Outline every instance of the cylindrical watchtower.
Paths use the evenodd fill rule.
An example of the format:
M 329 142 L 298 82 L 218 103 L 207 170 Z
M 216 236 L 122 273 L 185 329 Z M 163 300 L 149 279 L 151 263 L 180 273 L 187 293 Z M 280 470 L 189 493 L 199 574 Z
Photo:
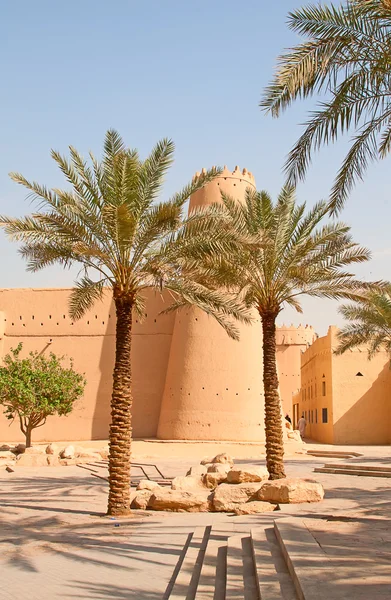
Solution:
M 262 378 L 262 331 L 259 316 L 255 312 L 252 326 L 240 325 L 240 342 L 232 341 L 215 320 L 196 308 L 190 307 L 179 311 L 176 315 L 157 436 L 161 439 L 186 439 L 264 441 L 264 400 Z M 240 171 L 238 167 L 232 172 L 225 167 L 221 175 L 194 194 L 190 201 L 190 208 L 221 201 L 221 190 L 242 201 L 247 187 L 256 187 L 252 174 L 245 170 Z

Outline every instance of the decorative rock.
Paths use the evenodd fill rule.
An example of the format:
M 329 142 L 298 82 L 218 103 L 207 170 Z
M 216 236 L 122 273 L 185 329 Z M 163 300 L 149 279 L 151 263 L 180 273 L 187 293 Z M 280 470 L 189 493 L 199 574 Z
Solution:
M 292 430 L 294 431 L 289 431 L 287 435 L 288 439 L 290 439 L 302 443 L 303 441 L 298 430 Z
M 7 472 L 12 473 L 14 472 L 14 469 L 12 467 L 8 466 L 7 465 L 6 470 Z
M 146 510 L 148 506 L 151 497 L 153 493 L 153 491 L 148 489 L 142 489 L 137 492 L 131 503 L 131 508 Z
M 293 478 L 285 478 L 277 480 L 265 482 L 260 489 L 257 495 L 259 500 L 284 504 L 293 503 L 320 502 L 324 496 L 324 490 L 321 484 L 313 480 Z
M 17 454 L 24 453 L 26 448 L 25 444 L 21 443 L 15 447 L 15 451 Z
M 210 490 L 199 490 L 192 492 L 183 490 L 161 489 L 154 490 L 150 499 L 148 507 L 153 510 L 158 510 L 180 512 L 208 512 L 211 506 L 210 499 Z
M 213 497 L 213 507 L 215 511 L 222 512 L 233 512 L 239 504 L 245 503 L 249 500 L 256 499 L 257 495 L 262 483 L 258 482 L 259 483 L 243 483 L 235 485 L 232 485 L 224 483 L 218 486 L 215 491 Z
M 194 477 L 190 476 L 180 476 L 182 477 L 177 477 L 172 480 L 171 489 L 176 490 L 191 490 L 203 488 L 203 483 L 202 476 L 198 476 Z
M 58 446 L 52 443 L 50 443 L 46 448 L 46 454 L 51 455 L 58 454 Z
M 8 461 L 16 460 L 15 454 L 12 452 L 8 450 L 0 450 L 0 460 L 4 460 L 6 459 Z
M 137 491 L 146 490 L 152 490 L 157 487 L 160 487 L 158 483 L 154 481 L 148 480 L 142 480 L 138 483 L 137 490 Z
M 267 480 L 269 476 L 267 469 L 265 467 L 259 466 L 244 465 L 242 466 L 233 468 L 228 472 L 227 477 L 227 483 L 237 484 L 247 482 L 259 482 Z
M 33 446 L 25 448 L 24 453 L 26 454 L 30 454 L 34 455 L 39 454 L 45 454 L 45 448 L 42 446 Z
M 16 462 L 17 466 L 30 467 L 37 467 L 48 466 L 50 456 L 45 453 L 39 453 L 35 454 L 29 453 L 24 453 L 19 455 Z
M 66 459 L 70 459 L 74 458 L 75 452 L 74 446 L 70 445 L 60 452 L 60 457 Z
M 87 459 L 90 461 L 101 461 L 102 459 L 100 453 L 93 451 L 95 450 L 87 449 L 83 449 L 82 451 L 78 452 L 74 455 L 76 459 L 82 458 L 80 459 Z
M 231 469 L 231 465 L 227 463 L 226 464 L 216 463 L 210 465 L 207 470 L 208 473 L 216 473 L 227 474 Z
M 191 468 L 187 471 L 186 476 L 201 476 L 207 473 L 207 468 L 206 466 L 201 464 L 202 465 L 198 465 L 190 467 Z
M 233 465 L 235 463 L 234 462 L 231 456 L 226 453 L 222 453 L 217 455 L 213 458 L 211 462 L 214 464 L 216 463 Z
M 200 465 L 206 466 L 204 465 L 210 465 L 213 461 L 213 459 L 208 457 L 209 458 L 205 458 L 200 461 Z
M 59 466 L 60 464 L 59 459 L 57 455 L 46 455 L 48 465 L 51 466 Z
M 212 489 L 214 489 L 219 485 L 227 480 L 227 473 L 211 472 L 210 473 L 206 473 L 203 477 L 203 482 L 206 487 Z
M 11 449 L 10 445 L 4 444 L 0 447 L 0 452 L 10 451 Z
M 267 502 L 259 501 L 250 501 L 243 504 L 237 505 L 234 511 L 236 515 L 247 515 L 267 512 L 270 511 L 278 510 L 278 505 Z

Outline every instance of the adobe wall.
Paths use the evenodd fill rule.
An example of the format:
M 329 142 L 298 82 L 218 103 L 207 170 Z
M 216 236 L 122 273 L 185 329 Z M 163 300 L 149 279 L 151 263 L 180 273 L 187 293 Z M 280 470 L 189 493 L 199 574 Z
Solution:
M 307 422 L 306 437 L 325 443 L 334 443 L 333 412 L 333 378 L 332 345 L 333 328 L 329 328 L 327 335 L 318 339 L 301 355 L 301 384 L 299 406 L 299 418 L 304 413 Z M 322 409 L 327 409 L 327 423 L 322 423 Z
M 300 412 L 305 412 L 307 423 L 306 436 L 319 442 L 339 444 L 391 444 L 391 409 L 390 396 L 391 382 L 390 359 L 386 352 L 379 352 L 370 361 L 365 347 L 355 349 L 338 356 L 333 353 L 338 344 L 336 327 L 330 327 L 326 336 L 318 339 L 303 355 L 301 373 L 302 384 L 299 396 Z M 328 424 L 322 423 L 322 408 L 328 408 Z M 322 394 L 322 380 L 326 386 L 326 395 Z M 318 418 L 316 423 L 316 410 Z
M 115 344 L 115 311 L 109 294 L 79 321 L 73 323 L 69 318 L 67 306 L 69 294 L 69 289 L 0 289 L 0 309 L 4 317 L 0 320 L 0 336 L 3 355 L 22 341 L 24 353 L 34 350 L 47 353 L 51 351 L 57 354 L 73 357 L 76 369 L 85 373 L 87 381 L 84 397 L 78 401 L 72 413 L 66 417 L 50 417 L 45 426 L 34 431 L 33 441 L 59 440 L 107 439 L 110 417 L 110 402 Z M 160 295 L 151 291 L 146 294 L 148 298 L 146 316 L 142 324 L 135 322 L 132 348 L 134 401 L 133 412 L 133 432 L 135 437 L 154 437 L 156 433 L 171 341 L 174 315 L 158 315 L 164 304 Z M 0 441 L 24 440 L 17 424 L 9 425 L 0 408 Z M 1 336 L 1 327 L 5 330 Z
M 316 335 L 314 329 L 310 326 L 288 326 L 282 325 L 277 328 L 276 336 L 278 372 L 280 395 L 282 402 L 283 414 L 289 414 L 293 419 L 292 401 L 293 395 L 301 386 L 301 377 L 300 373 L 301 365 L 301 356 L 316 339 Z
M 340 356 L 333 356 L 334 433 L 335 444 L 391 444 L 391 439 L 391 381 L 390 358 L 387 352 L 383 351 L 379 352 L 369 361 L 367 351 L 364 347 L 348 351 Z

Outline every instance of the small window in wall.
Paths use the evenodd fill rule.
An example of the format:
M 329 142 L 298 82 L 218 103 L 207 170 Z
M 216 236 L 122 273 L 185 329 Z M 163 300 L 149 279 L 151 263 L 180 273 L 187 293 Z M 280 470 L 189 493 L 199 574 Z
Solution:
M 317 425 L 318 421 L 318 411 L 319 410 L 315 409 L 315 422 Z
M 313 410 L 311 410 L 311 423 L 314 423 L 313 414 Z
M 326 396 L 326 382 L 324 381 L 322 381 L 322 396 Z
M 313 387 L 311 384 L 311 398 L 313 398 Z
M 317 397 L 317 385 L 315 382 L 315 397 Z
M 328 423 L 328 412 L 327 408 L 322 408 L 322 423 Z
M 356 376 L 362 377 L 364 375 L 360 372 L 356 373 Z

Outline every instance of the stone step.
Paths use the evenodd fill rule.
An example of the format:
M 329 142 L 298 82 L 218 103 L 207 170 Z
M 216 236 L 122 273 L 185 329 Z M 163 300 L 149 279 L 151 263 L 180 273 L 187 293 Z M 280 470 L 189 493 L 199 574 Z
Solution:
M 318 473 L 341 474 L 354 476 L 375 477 L 387 478 L 391 478 L 391 472 L 387 471 L 387 472 L 376 471 L 364 470 L 353 469 L 343 468 L 334 468 L 334 466 L 329 466 L 327 467 L 323 467 L 315 468 L 314 472 Z
M 211 530 L 210 526 L 206 527 L 201 527 L 196 529 L 187 548 L 187 550 L 179 571 L 176 577 L 175 582 L 170 592 L 165 597 L 170 600 L 193 600 L 195 597 L 203 561 Z
M 242 548 L 242 535 L 233 536 L 228 539 L 227 558 L 226 596 L 226 600 L 244 600 L 244 586 L 243 571 Z
M 205 553 L 195 598 L 198 600 L 225 600 L 226 580 L 227 550 L 227 538 L 221 539 L 211 539 L 210 537 Z
M 259 528 L 251 530 L 251 539 L 254 565 L 259 597 L 263 600 L 297 600 L 297 596 L 294 585 L 283 556 L 273 528 Z
M 358 470 L 387 472 L 391 473 L 391 467 L 384 466 L 379 463 L 375 465 L 369 465 L 365 463 L 350 463 L 346 464 L 340 463 L 334 463 L 330 464 L 325 464 L 324 467 L 327 468 L 331 467 L 332 468 L 339 468 L 353 470 Z
M 317 542 L 300 519 L 281 519 L 275 521 L 274 530 L 296 590 L 298 600 L 336 600 L 336 596 L 332 587 L 333 569 L 327 555 L 320 547 Z
M 359 457 L 364 455 L 356 452 L 333 451 L 324 451 L 318 450 L 320 451 L 312 450 L 307 450 L 307 455 L 318 457 L 342 458 L 346 458 Z

